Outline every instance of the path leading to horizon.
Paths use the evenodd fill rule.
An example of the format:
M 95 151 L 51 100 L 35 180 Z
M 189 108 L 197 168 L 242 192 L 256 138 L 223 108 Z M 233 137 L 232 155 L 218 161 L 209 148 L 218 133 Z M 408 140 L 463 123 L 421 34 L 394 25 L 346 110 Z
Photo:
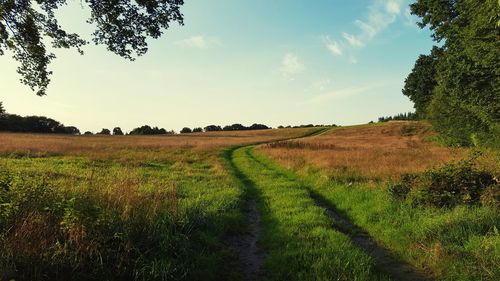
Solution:
M 297 176 L 256 155 L 253 151 L 254 146 L 245 146 L 228 151 L 227 156 L 234 174 L 244 185 L 247 195 L 245 213 L 249 222 L 247 231 L 236 237 L 232 237 L 230 243 L 238 252 L 245 280 L 259 280 L 263 279 L 278 280 L 395 280 L 409 281 L 432 280 L 429 276 L 405 262 L 400 260 L 389 250 L 378 244 L 374 238 L 343 215 L 336 208 L 325 201 L 309 187 L 303 184 Z M 315 135 L 327 131 L 323 129 L 309 135 Z M 263 264 L 267 264 L 266 271 Z

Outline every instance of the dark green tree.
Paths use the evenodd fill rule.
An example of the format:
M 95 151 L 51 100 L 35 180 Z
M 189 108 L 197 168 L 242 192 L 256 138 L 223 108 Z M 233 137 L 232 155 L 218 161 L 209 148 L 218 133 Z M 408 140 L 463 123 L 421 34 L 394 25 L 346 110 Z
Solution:
M 5 108 L 4 109 L 3 104 L 4 103 L 0 102 L 0 115 L 2 115 L 6 113 Z
M 100 135 L 110 135 L 111 133 L 109 129 L 104 128 L 101 130 L 102 131 L 96 134 Z
M 195 127 L 197 128 L 193 128 L 192 132 L 194 133 L 203 132 L 203 129 L 200 127 Z
M 218 131 L 222 131 L 222 130 L 221 126 L 215 125 L 210 125 L 208 126 L 207 126 L 204 128 L 205 132 Z
M 68 0 L 1 0 L 0 5 L 0 55 L 4 54 L 7 49 L 20 64 L 18 71 L 21 76 L 21 81 L 28 86 L 39 95 L 45 95 L 52 72 L 48 70 L 48 65 L 56 56 L 48 51 L 44 43 L 49 41 L 54 48 L 76 48 L 78 52 L 83 53 L 82 48 L 88 42 L 75 33 L 69 33 L 62 28 L 57 21 L 56 12 L 62 6 L 67 5 Z M 79 4 L 88 6 L 91 12 L 87 22 L 96 26 L 92 39 L 95 44 L 105 44 L 108 50 L 132 61 L 136 55 L 140 56 L 148 51 L 147 38 L 159 38 L 173 21 L 183 25 L 183 16 L 179 9 L 183 4 L 183 0 L 110 0 L 105 1 L 83 0 Z
M 442 42 L 442 53 L 438 61 L 435 76 L 436 84 L 432 92 L 432 96 L 427 108 L 428 118 L 448 143 L 457 143 L 465 145 L 478 144 L 500 146 L 498 138 L 500 134 L 500 67 L 500 50 L 499 46 L 500 30 L 500 5 L 494 0 L 417 0 L 411 7 L 412 13 L 421 17 L 420 27 L 429 27 L 433 32 L 433 39 Z
M 180 132 L 181 134 L 192 133 L 192 130 L 190 128 L 186 127 L 184 127 Z
M 124 134 L 120 127 L 115 127 L 113 130 L 113 135 L 124 135 Z
M 402 89 L 403 94 L 409 97 L 411 101 L 413 101 L 417 116 L 421 118 L 425 118 L 427 114 L 427 109 L 430 102 L 432 100 L 433 92 L 437 84 L 437 65 L 443 53 L 443 49 L 434 46 L 430 55 L 420 55 L 416 62 L 412 71 L 405 80 L 405 84 L 403 90 Z

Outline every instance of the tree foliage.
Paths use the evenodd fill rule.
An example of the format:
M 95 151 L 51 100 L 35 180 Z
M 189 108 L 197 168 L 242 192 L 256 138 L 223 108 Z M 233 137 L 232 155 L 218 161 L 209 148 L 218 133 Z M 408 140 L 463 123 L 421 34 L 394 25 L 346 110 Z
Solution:
M 441 48 L 434 46 L 430 55 L 420 55 L 416 62 L 412 71 L 405 80 L 405 84 L 403 90 L 403 94 L 409 97 L 414 103 L 416 114 L 422 118 L 427 117 L 427 108 L 432 98 L 433 92 L 437 84 L 436 78 L 437 72 L 437 63 L 443 52 Z
M 429 27 L 433 32 L 433 38 L 438 42 L 442 42 L 442 48 L 435 47 L 429 56 L 422 56 L 417 60 L 415 67 L 406 80 L 403 92 L 414 102 L 417 113 L 430 120 L 437 131 L 440 132 L 446 142 L 451 144 L 500 146 L 498 139 L 500 132 L 500 57 L 500 4 L 495 0 L 419 0 L 411 6 L 412 13 L 422 18 L 419 27 Z
M 124 135 L 124 134 L 120 127 L 115 127 L 113 130 L 113 135 Z
M 222 131 L 222 130 L 221 126 L 215 125 L 210 125 L 208 126 L 207 126 L 204 128 L 205 132 L 216 131 Z
M 45 42 L 50 42 L 53 48 L 75 48 L 82 54 L 82 47 L 88 42 L 75 33 L 69 33 L 60 26 L 56 16 L 56 11 L 62 6 L 67 5 L 68 0 L 1 0 L 0 5 L 0 55 L 4 55 L 6 50 L 12 52 L 14 57 L 20 64 L 17 72 L 22 76 L 21 81 L 27 85 L 39 95 L 45 95 L 52 72 L 48 70 L 48 66 L 55 57 L 53 53 L 48 52 Z M 89 7 L 91 12 L 87 22 L 94 25 L 96 29 L 92 35 L 94 44 L 105 44 L 108 50 L 133 61 L 135 55 L 141 56 L 148 51 L 147 38 L 159 38 L 173 21 L 183 25 L 183 16 L 179 9 L 183 4 L 183 0 L 111 0 L 106 1 L 82 0 L 80 3 Z
M 139 127 L 132 130 L 129 134 L 132 135 L 163 135 L 169 133 L 164 128 L 152 127 L 148 126 L 150 125 L 145 125 L 140 127 Z
M 108 129 L 104 128 L 98 133 L 96 134 L 101 135 L 110 135 L 111 133 L 112 132 Z
M 193 132 L 190 128 L 186 127 L 185 127 L 179 132 L 182 134 L 191 133 Z
M 392 116 L 383 116 L 378 118 L 378 122 L 386 122 L 394 120 L 398 121 L 415 120 L 417 119 L 417 117 L 416 113 L 409 112 L 407 113 L 400 113 L 396 115 Z
M 0 117 L 0 131 L 14 132 L 31 133 L 49 133 L 64 134 L 79 135 L 80 131 L 76 127 L 72 126 L 65 126 L 61 123 L 53 119 L 42 116 L 29 116 L 23 117 L 18 115 L 12 114 L 2 114 Z

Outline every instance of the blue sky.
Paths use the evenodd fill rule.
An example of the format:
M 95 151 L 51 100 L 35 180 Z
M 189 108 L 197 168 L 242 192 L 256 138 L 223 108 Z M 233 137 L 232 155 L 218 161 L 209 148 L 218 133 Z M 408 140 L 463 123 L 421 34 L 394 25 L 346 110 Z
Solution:
M 54 72 L 47 96 L 38 97 L 27 87 L 19 83 L 19 77 L 16 72 L 17 63 L 8 55 L 0 57 L 0 98 L 8 112 L 23 115 L 45 115 L 69 125 L 92 131 L 119 126 L 128 131 L 135 127 L 146 124 L 178 130 L 184 126 L 192 127 L 212 124 L 263 123 L 271 126 L 315 123 L 347 125 L 365 123 L 378 117 L 412 110 L 412 104 L 401 92 L 403 82 L 419 54 L 428 52 L 433 44 L 428 31 L 419 29 L 414 22 L 418 19 L 408 15 L 408 0 L 366 0 L 358 1 L 336 0 L 197 0 L 184 4 L 185 26 L 173 25 L 160 40 L 151 40 L 149 52 L 132 63 L 106 51 L 105 46 L 85 46 L 85 55 L 81 56 L 74 50 L 55 50 L 57 58 L 50 67 Z M 68 7 L 60 11 L 61 23 L 67 30 L 80 33 L 89 40 L 92 29 L 84 20 L 88 12 L 73 1 Z

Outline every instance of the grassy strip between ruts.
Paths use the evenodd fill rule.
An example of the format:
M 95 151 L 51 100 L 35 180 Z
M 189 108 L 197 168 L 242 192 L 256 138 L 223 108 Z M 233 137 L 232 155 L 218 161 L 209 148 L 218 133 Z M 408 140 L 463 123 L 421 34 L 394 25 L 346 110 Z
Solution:
M 249 196 L 253 196 L 256 200 L 262 215 L 263 229 L 259 242 L 268 253 L 265 263 L 266 280 L 389 280 L 375 271 L 372 259 L 355 247 L 347 237 L 334 229 L 330 220 L 325 214 L 323 209 L 317 206 L 306 188 L 285 173 L 270 169 L 254 158 L 251 152 L 253 147 L 245 147 L 234 150 L 231 158 L 238 175 L 254 187 L 248 191 Z
M 498 230 L 500 223 L 500 219 L 497 208 L 489 206 L 479 206 L 473 207 L 461 206 L 453 208 L 415 207 L 392 198 L 385 188 L 376 188 L 363 183 L 351 185 L 336 183 L 316 169 L 303 169 L 309 173 L 300 177 L 303 183 L 327 202 L 342 212 L 355 223 L 365 229 L 377 240 L 405 260 L 417 267 L 423 267 L 433 272 L 437 280 L 500 280 L 500 236 Z M 258 154 L 259 160 L 274 165 L 271 160 L 262 154 Z

